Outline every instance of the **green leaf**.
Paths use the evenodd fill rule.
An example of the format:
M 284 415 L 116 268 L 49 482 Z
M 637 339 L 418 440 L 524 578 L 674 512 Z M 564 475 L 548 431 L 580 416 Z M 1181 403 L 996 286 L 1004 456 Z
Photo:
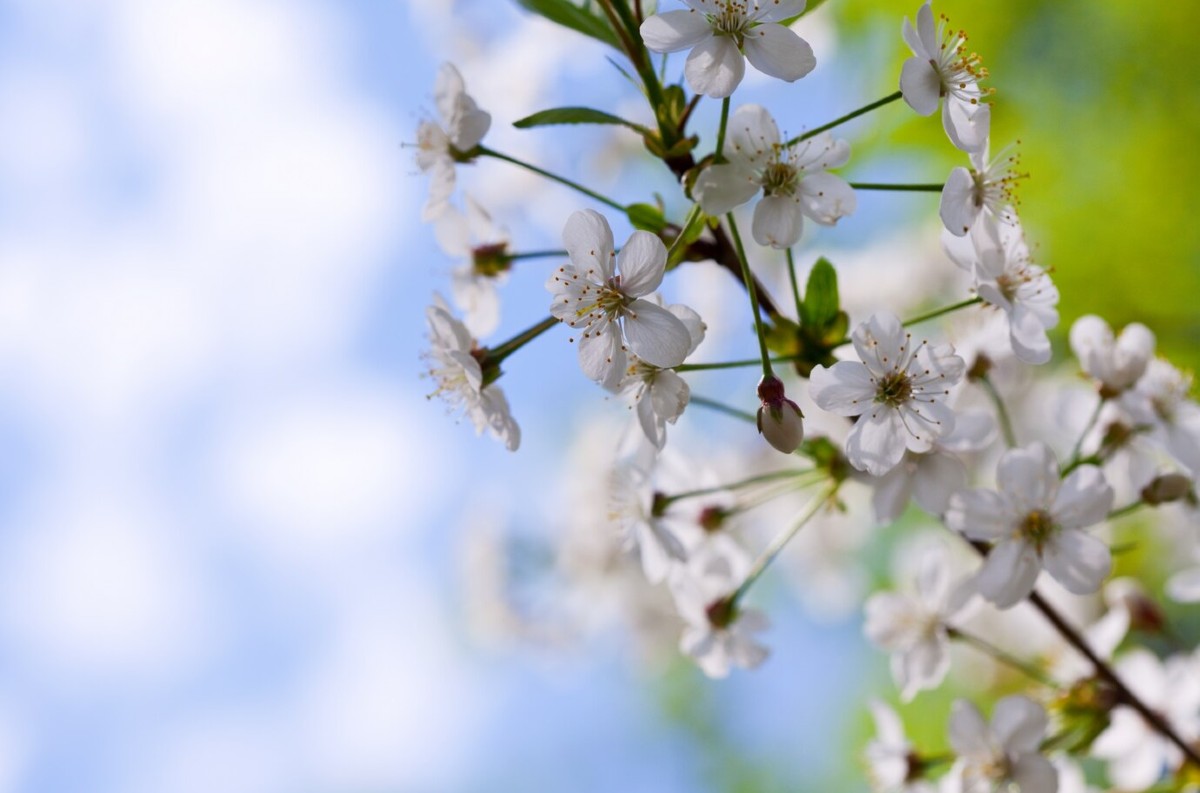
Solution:
M 572 124 L 604 124 L 625 126 L 643 135 L 647 135 L 651 132 L 642 126 L 603 111 L 584 107 L 563 107 L 550 109 L 538 112 L 514 122 L 514 126 L 522 129 L 542 126 Z
M 517 0 L 519 5 L 556 23 L 598 40 L 620 50 L 620 44 L 615 34 L 604 19 L 567 0 Z
M 629 220 L 636 229 L 648 231 L 658 235 L 666 226 L 667 222 L 661 209 L 657 206 L 645 203 L 630 204 L 626 209 Z
M 823 329 L 835 321 L 839 312 L 839 299 L 836 270 L 830 262 L 822 257 L 813 267 L 809 275 L 802 307 L 802 325 L 815 329 Z

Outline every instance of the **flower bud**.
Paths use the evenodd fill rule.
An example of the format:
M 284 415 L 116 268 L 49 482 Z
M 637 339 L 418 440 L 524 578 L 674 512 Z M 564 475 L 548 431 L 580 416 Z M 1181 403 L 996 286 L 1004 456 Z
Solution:
M 785 454 L 792 454 L 803 440 L 803 415 L 797 404 L 786 397 L 784 383 L 774 376 L 764 376 L 760 381 L 757 392 L 761 402 L 757 415 L 757 426 L 759 431 L 773 448 Z
M 1131 629 L 1151 633 L 1161 632 L 1167 621 L 1161 607 L 1136 580 L 1128 578 L 1118 578 L 1110 581 L 1104 588 L 1104 598 L 1110 608 L 1123 608 L 1129 615 Z
M 1183 474 L 1171 473 L 1158 476 L 1147 485 L 1141 492 L 1142 499 L 1149 505 L 1158 505 L 1180 500 L 1186 498 L 1192 490 L 1192 480 Z

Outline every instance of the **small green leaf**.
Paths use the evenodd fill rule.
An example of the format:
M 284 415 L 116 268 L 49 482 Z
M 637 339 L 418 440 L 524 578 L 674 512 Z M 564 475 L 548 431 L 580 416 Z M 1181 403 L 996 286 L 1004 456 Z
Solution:
M 651 204 L 641 203 L 630 204 L 626 209 L 629 220 L 636 229 L 647 231 L 658 235 L 666 226 L 667 222 L 660 207 Z
M 816 330 L 823 329 L 835 321 L 839 312 L 839 300 L 836 270 L 830 262 L 822 257 L 813 267 L 809 275 L 802 307 L 802 324 Z
M 601 124 L 625 126 L 643 135 L 647 135 L 651 132 L 642 126 L 603 111 L 584 107 L 563 107 L 550 109 L 538 112 L 514 122 L 514 126 L 522 129 L 542 126 L 572 124 Z
M 519 5 L 556 23 L 598 40 L 620 50 L 620 44 L 615 34 L 604 19 L 567 0 L 517 0 Z

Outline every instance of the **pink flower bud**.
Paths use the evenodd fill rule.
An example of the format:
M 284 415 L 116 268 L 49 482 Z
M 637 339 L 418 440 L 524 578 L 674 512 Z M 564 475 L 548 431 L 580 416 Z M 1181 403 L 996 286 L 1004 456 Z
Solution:
M 803 422 L 803 415 L 797 404 L 786 397 L 784 385 L 778 378 L 771 376 L 763 376 L 758 386 L 758 395 L 762 403 L 757 414 L 757 423 L 758 429 L 772 447 L 785 454 L 791 454 L 797 449 L 804 437 Z

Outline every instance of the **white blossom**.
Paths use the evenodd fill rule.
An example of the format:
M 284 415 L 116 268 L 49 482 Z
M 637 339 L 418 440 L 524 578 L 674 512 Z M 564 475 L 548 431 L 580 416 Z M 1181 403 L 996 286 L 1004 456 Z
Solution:
M 651 583 L 659 583 L 666 579 L 674 565 L 687 559 L 687 552 L 683 542 L 659 515 L 654 514 L 654 496 L 651 472 L 634 460 L 623 460 L 616 465 L 610 475 L 609 500 L 609 518 L 619 526 L 624 549 L 639 556 L 647 580 Z
M 1069 337 L 1071 348 L 1085 372 L 1099 382 L 1102 388 L 1115 395 L 1133 386 L 1142 376 L 1154 356 L 1155 342 L 1154 334 L 1142 323 L 1129 323 L 1116 338 L 1110 327 L 1103 319 L 1094 315 L 1085 315 L 1077 320 L 1072 326 Z
M 451 63 L 444 63 L 439 71 L 434 85 L 434 97 L 441 123 L 430 120 L 422 121 L 418 127 L 418 146 L 415 161 L 422 172 L 431 173 L 429 197 L 422 213 L 422 219 L 429 222 L 445 211 L 455 186 L 455 163 L 478 145 L 490 127 L 491 115 L 479 109 L 476 103 L 465 91 L 465 85 L 460 73 Z
M 639 28 L 645 45 L 653 52 L 668 53 L 691 49 L 683 70 L 689 86 L 698 93 L 717 98 L 729 97 L 742 81 L 745 70 L 744 56 L 758 70 L 770 76 L 790 82 L 800 79 L 812 71 L 817 63 L 809 44 L 780 22 L 803 12 L 806 0 L 681 0 L 689 8 L 658 13 L 647 18 Z
M 877 313 L 856 328 L 851 337 L 860 361 L 840 361 L 831 367 L 817 366 L 811 374 L 810 393 L 815 403 L 823 409 L 840 415 L 858 418 L 846 441 L 846 453 L 851 465 L 874 476 L 882 476 L 899 463 L 905 451 L 928 452 L 935 441 L 953 430 L 956 416 L 947 403 L 950 390 L 964 375 L 964 364 L 949 345 L 931 346 L 924 340 L 914 347 L 912 337 L 893 314 Z
M 1038 752 L 1048 724 L 1045 710 L 1027 697 L 1016 695 L 1003 698 L 997 702 L 989 725 L 974 705 L 966 700 L 956 700 L 952 707 L 949 722 L 949 740 L 958 758 L 949 773 L 959 782 L 963 793 L 990 793 L 1006 784 L 1015 785 L 1021 793 L 1055 793 L 1058 787 L 1057 769 Z
M 1016 171 L 1020 156 L 1007 148 L 990 161 L 986 143 L 969 154 L 971 168 L 959 166 L 953 169 L 943 187 L 939 208 L 939 214 L 947 231 L 956 236 L 964 236 L 979 223 L 989 221 L 1011 224 L 1017 221 L 1013 206 L 1015 202 L 1015 184 L 1026 176 Z
M 1192 742 L 1200 736 L 1200 672 L 1195 655 L 1179 655 L 1168 658 L 1165 664 L 1147 650 L 1136 648 L 1118 660 L 1115 671 L 1139 699 L 1151 709 L 1161 714 L 1165 720 L 1185 741 Z M 1092 755 L 1108 761 L 1108 776 L 1113 786 L 1126 790 L 1142 790 L 1152 785 L 1162 776 L 1164 769 L 1178 767 L 1182 759 L 1179 749 L 1150 725 L 1132 708 L 1122 705 L 1112 711 L 1109 725 L 1091 746 Z
M 971 489 L 952 495 L 945 517 L 945 525 L 971 539 L 995 543 L 976 577 L 980 594 L 1000 608 L 1009 608 L 1029 595 L 1042 568 L 1073 594 L 1095 593 L 1111 570 L 1112 560 L 1108 545 L 1081 530 L 1105 519 L 1112 506 L 1113 492 L 1100 469 L 1094 466 L 1081 466 L 1061 480 L 1056 456 L 1044 443 L 1035 442 L 1027 446 L 1008 450 L 998 463 L 997 482 L 999 490 Z
M 477 339 L 486 336 L 496 329 L 500 318 L 497 288 L 506 278 L 511 264 L 507 257 L 510 238 L 506 231 L 495 224 L 488 212 L 469 195 L 464 195 L 466 209 L 465 213 L 450 205 L 436 220 L 434 226 L 437 242 L 447 255 L 462 258 L 462 262 L 451 274 L 451 293 L 455 302 L 464 313 L 464 323 Z
M 476 355 L 479 351 L 466 327 L 452 315 L 441 296 L 435 296 L 435 303 L 427 309 L 426 315 L 429 331 L 428 337 L 431 347 L 424 356 L 430 366 L 428 373 L 437 383 L 435 394 L 443 398 L 454 408 L 461 408 L 472 421 L 479 435 L 486 428 L 511 451 L 516 451 L 520 442 L 520 428 L 510 414 L 509 405 L 501 388 L 493 383 L 485 385 L 483 369 Z
M 1193 378 L 1161 359 L 1153 359 L 1147 363 L 1144 371 L 1132 388 L 1125 390 L 1119 402 L 1141 426 L 1150 428 L 1149 438 L 1161 446 L 1194 477 L 1200 475 L 1200 405 L 1189 398 Z M 1123 338 L 1131 325 L 1120 334 Z
M 941 550 L 931 549 L 922 557 L 913 593 L 893 592 L 877 593 L 866 601 L 864 631 L 868 639 L 891 654 L 891 672 L 905 702 L 911 700 L 919 690 L 937 688 L 950 667 L 948 629 L 968 604 L 974 592 L 970 579 L 956 582 L 952 581 L 947 558 Z
M 965 151 L 978 151 L 984 147 L 990 131 L 990 107 L 981 101 L 990 92 L 980 88 L 978 82 L 988 75 L 976 53 L 967 53 L 965 32 L 946 31 L 948 21 L 944 16 L 936 29 L 930 2 L 926 2 L 918 11 L 916 28 L 905 18 L 901 33 L 914 54 L 903 64 L 900 81 L 900 89 L 906 103 L 921 115 L 930 116 L 942 102 L 943 125 L 952 144 Z
M 914 749 L 904 733 L 903 725 L 894 710 L 881 702 L 872 699 L 870 707 L 876 729 L 875 737 L 867 745 L 864 752 L 867 763 L 867 773 L 872 789 L 878 793 L 935 793 L 933 784 L 919 776 L 914 777 L 914 770 L 919 770 Z
M 790 146 L 783 145 L 777 125 L 767 110 L 759 105 L 743 105 L 730 118 L 723 153 L 727 162 L 710 166 L 701 173 L 694 188 L 694 193 L 705 212 L 711 215 L 721 215 L 749 201 L 761 191 L 763 196 L 754 209 L 752 232 L 757 243 L 780 249 L 790 248 L 800 239 L 805 215 L 821 225 L 831 225 L 856 210 L 856 196 L 846 180 L 825 171 L 845 165 L 851 151 L 847 142 L 824 133 Z
M 686 381 L 672 369 L 654 366 L 631 354 L 624 374 L 613 390 L 626 394 L 631 399 L 639 424 L 647 439 L 660 451 L 666 443 L 666 423 L 674 424 L 687 406 L 690 398 L 690 389 Z M 683 304 L 666 305 L 667 310 L 681 321 L 689 333 L 690 343 L 686 355 L 690 356 L 703 340 L 706 326 L 696 312 Z
M 744 551 L 731 542 L 715 542 L 702 545 L 672 579 L 670 584 L 678 609 L 686 624 L 680 643 L 681 650 L 692 658 L 709 677 L 720 678 L 727 676 L 733 667 L 750 669 L 759 665 L 768 656 L 768 650 L 757 642 L 754 635 L 769 627 L 765 615 L 757 609 L 730 606 L 728 598 L 744 580 L 750 568 L 750 562 Z
M 646 298 L 661 284 L 668 254 L 660 238 L 646 231 L 635 231 L 616 257 L 611 229 L 606 219 L 593 209 L 573 212 L 564 227 L 563 240 L 571 262 L 558 268 L 545 285 L 553 296 L 549 312 L 556 318 L 579 331 L 579 359 L 582 370 L 590 378 L 612 388 L 627 371 L 628 351 L 652 366 L 667 368 L 681 364 L 691 349 L 691 334 L 677 316 Z

